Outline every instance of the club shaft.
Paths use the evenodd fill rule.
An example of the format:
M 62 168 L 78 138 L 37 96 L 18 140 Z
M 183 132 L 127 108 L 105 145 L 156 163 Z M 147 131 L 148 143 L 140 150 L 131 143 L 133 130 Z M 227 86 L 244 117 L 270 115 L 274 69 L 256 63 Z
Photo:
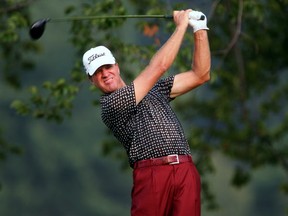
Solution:
M 112 19 L 129 18 L 158 18 L 171 19 L 174 17 L 171 15 L 108 15 L 106 16 L 79 16 L 60 18 L 48 18 L 47 21 L 52 22 L 60 22 L 84 20 L 104 19 Z

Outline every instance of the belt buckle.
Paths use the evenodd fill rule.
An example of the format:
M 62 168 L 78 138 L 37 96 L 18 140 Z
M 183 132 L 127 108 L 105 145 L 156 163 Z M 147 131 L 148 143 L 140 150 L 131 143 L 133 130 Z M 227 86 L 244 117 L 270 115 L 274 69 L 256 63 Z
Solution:
M 169 165 L 179 164 L 179 156 L 176 154 L 171 154 L 173 155 L 168 155 L 168 161 Z M 169 157 L 176 157 L 176 161 L 172 162 L 169 162 Z

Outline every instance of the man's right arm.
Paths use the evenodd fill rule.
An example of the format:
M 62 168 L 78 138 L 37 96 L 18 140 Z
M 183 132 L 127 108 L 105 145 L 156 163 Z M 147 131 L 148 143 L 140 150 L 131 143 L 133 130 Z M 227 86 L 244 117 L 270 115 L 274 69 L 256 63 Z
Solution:
M 138 104 L 147 94 L 164 73 L 168 70 L 174 61 L 177 55 L 184 37 L 188 24 L 188 18 L 190 10 L 184 11 L 174 11 L 173 13 L 174 21 L 176 25 L 176 28 L 174 32 L 164 45 L 161 47 L 153 57 L 150 62 L 134 81 L 136 104 Z

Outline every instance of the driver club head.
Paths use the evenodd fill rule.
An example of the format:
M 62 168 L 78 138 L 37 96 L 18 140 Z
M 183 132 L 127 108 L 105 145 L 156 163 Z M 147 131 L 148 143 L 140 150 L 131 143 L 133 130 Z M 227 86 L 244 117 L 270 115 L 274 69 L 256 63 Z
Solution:
M 44 33 L 46 24 L 50 19 L 49 18 L 47 19 L 41 19 L 35 22 L 31 25 L 29 33 L 31 38 L 35 40 L 39 39 L 43 34 Z

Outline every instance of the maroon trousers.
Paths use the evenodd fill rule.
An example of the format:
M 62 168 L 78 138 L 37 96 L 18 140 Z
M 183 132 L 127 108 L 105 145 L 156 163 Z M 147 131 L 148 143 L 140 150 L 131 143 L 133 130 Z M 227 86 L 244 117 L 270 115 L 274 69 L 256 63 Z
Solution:
M 137 168 L 133 170 L 133 181 L 134 183 L 132 191 L 132 202 L 131 215 L 134 216 L 201 216 L 201 207 L 200 196 L 201 188 L 200 177 L 196 168 L 192 161 L 178 164 L 172 165 L 160 165 Z

